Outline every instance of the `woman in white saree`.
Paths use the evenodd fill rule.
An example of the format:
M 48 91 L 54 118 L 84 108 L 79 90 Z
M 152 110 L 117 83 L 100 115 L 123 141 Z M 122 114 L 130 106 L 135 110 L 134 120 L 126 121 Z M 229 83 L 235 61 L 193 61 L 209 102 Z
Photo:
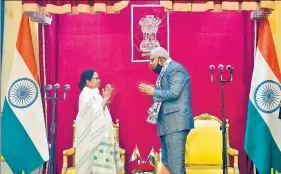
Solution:
M 107 103 L 109 102 L 111 95 L 112 89 L 111 85 L 106 85 L 106 88 L 102 90 L 102 96 L 100 95 L 99 88 L 100 84 L 100 80 L 97 73 L 93 70 L 85 70 L 81 75 L 79 86 L 82 92 L 79 97 L 79 110 L 76 119 L 76 136 L 75 141 L 76 151 L 75 162 L 76 174 L 115 174 L 120 173 L 123 169 L 124 165 L 121 161 L 119 152 L 118 150 L 119 148 L 117 144 L 111 117 L 110 113 L 107 107 Z

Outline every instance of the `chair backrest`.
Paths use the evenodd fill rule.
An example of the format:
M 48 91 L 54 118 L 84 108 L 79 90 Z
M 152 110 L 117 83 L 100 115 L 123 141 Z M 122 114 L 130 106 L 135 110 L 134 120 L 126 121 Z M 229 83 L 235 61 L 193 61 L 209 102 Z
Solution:
M 76 131 L 76 123 L 75 125 L 76 121 L 74 119 L 73 128 L 73 147 L 75 143 Z
M 194 129 L 191 130 L 187 137 L 185 156 L 186 166 L 198 165 L 222 165 L 222 133 L 220 129 L 222 122 L 217 117 L 207 114 L 202 114 L 194 118 Z M 229 142 L 228 133 L 229 125 L 227 121 L 226 129 L 227 129 L 226 133 L 227 147 L 229 147 Z
M 119 124 L 119 120 L 117 118 L 116 123 L 113 123 L 113 126 L 116 140 L 118 146 L 118 148 L 120 144 L 119 143 L 119 126 L 120 128 Z

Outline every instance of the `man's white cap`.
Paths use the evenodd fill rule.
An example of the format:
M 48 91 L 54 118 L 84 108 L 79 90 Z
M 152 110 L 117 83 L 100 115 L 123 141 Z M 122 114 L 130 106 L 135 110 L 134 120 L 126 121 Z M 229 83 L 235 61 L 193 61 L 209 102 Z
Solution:
M 150 55 L 152 55 L 166 58 L 167 60 L 169 58 L 169 54 L 166 49 L 165 49 L 162 47 L 157 47 L 155 48 L 150 51 Z

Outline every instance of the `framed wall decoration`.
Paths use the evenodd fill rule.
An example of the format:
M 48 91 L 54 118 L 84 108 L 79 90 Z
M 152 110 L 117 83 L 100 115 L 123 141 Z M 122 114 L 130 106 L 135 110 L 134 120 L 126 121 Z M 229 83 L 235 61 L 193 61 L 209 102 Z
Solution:
M 159 5 L 155 4 L 156 5 L 131 5 L 131 62 L 149 62 L 149 54 L 150 50 L 158 46 L 165 48 L 170 53 L 170 38 L 169 40 L 170 34 L 170 17 L 168 12 L 165 12 L 165 9 Z

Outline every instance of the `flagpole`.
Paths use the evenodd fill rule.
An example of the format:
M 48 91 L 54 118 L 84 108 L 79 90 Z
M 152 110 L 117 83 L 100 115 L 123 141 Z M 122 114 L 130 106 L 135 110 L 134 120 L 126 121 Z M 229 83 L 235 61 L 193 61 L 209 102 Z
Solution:
M 254 60 L 255 58 L 257 46 L 257 22 L 258 21 L 254 20 Z
M 0 44 L 1 42 L 0 49 L 0 171 L 1 173 L 2 165 L 1 167 L 2 163 L 2 159 L 1 161 L 2 153 L 2 130 L 1 132 L 2 128 L 2 87 L 1 89 L 2 85 L 1 86 L 2 82 L 2 68 L 3 52 L 3 40 L 4 42 L 3 38 L 4 36 L 3 34 L 4 26 L 1 25 L 4 25 L 4 20 L 4 16 L 1 15 L 4 15 L 4 7 L 5 3 L 6 2 L 2 1 L 0 3 L 0 15 L 3 20 L 3 21 L 1 21 L 0 29 L 0 33 L 1 37 L 0 36 L 1 41 Z
M 253 53 L 254 57 L 254 61 L 256 57 L 257 43 L 257 38 L 258 40 L 257 35 L 257 31 L 258 33 L 257 28 L 257 22 L 258 21 L 254 20 L 254 55 Z M 254 164 L 253 168 L 254 172 L 253 170 L 254 174 L 256 174 L 256 167 Z
M 142 164 L 143 159 L 142 161 L 142 159 L 138 148 L 136 144 L 136 147 L 139 153 L 139 156 Z
M 256 57 L 255 54 L 256 56 L 257 44 L 257 20 L 255 19 L 257 16 L 257 10 L 256 12 L 252 12 L 251 14 L 251 18 L 254 22 L 254 50 L 253 48 L 254 52 L 253 51 L 254 61 Z M 254 164 L 253 165 L 253 173 L 256 174 L 256 168 Z
M 154 148 L 153 145 L 151 150 L 151 151 L 150 151 L 148 156 L 145 162 L 146 163 L 149 158 L 150 154 L 151 153 Z

